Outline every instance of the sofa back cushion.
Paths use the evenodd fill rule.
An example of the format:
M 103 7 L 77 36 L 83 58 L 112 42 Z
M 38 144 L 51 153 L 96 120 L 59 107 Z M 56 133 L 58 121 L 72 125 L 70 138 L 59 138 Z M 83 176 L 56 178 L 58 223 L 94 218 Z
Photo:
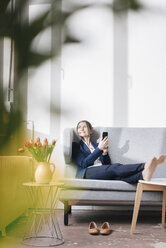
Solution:
M 163 153 L 166 153 L 166 128 L 127 128 L 105 127 L 95 127 L 91 139 L 96 142 L 102 135 L 102 131 L 107 131 L 109 138 L 109 154 L 111 158 L 112 163 L 120 163 L 125 164 L 145 162 L 149 161 L 153 156 L 158 156 Z M 64 146 L 64 154 L 66 165 L 66 175 L 69 177 L 75 177 L 77 167 L 72 160 L 72 142 L 74 141 L 79 142 L 79 137 L 77 136 L 76 129 L 72 128 L 69 128 L 64 130 L 63 142 Z M 158 167 L 153 177 L 166 177 L 166 162 Z

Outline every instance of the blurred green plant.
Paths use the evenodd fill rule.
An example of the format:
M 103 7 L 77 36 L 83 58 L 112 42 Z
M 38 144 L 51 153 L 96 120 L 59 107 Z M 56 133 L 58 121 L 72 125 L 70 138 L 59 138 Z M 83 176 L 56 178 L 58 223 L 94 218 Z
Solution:
M 14 90 L 15 94 L 14 103 L 9 111 L 6 107 L 4 100 L 3 82 L 2 77 L 0 83 L 0 147 L 6 143 L 9 139 L 12 134 L 19 128 L 22 122 L 23 116 L 19 100 L 21 92 L 20 91 L 20 84 L 22 84 L 24 80 L 22 80 L 24 73 L 28 68 L 33 66 L 36 67 L 45 61 L 60 54 L 61 46 L 64 43 L 79 42 L 78 40 L 70 36 L 68 30 L 64 28 L 64 36 L 61 44 L 56 44 L 54 51 L 41 53 L 32 49 L 32 44 L 37 35 L 48 28 L 54 26 L 58 28 L 63 29 L 65 25 L 66 20 L 74 13 L 82 8 L 86 8 L 90 6 L 79 5 L 78 3 L 72 4 L 69 12 L 63 12 L 59 6 L 61 6 L 61 0 L 52 0 L 52 4 L 51 9 L 46 12 L 47 13 L 42 14 L 30 23 L 28 21 L 21 17 L 26 13 L 29 0 L 0 0 L 0 40 L 2 40 L 6 37 L 10 39 L 14 48 L 15 53 L 14 78 Z M 113 4 L 107 6 L 117 13 L 128 10 L 128 9 L 137 10 L 142 7 L 137 0 L 114 0 Z
M 33 50 L 32 44 L 37 35 L 49 27 L 56 26 L 59 28 L 63 28 L 66 20 L 73 12 L 77 10 L 76 8 L 70 12 L 62 12 L 60 8 L 59 9 L 60 0 L 52 1 L 51 9 L 37 17 L 30 23 L 24 18 L 20 19 L 20 16 L 26 13 L 29 0 L 16 0 L 18 1 L 10 0 L 4 0 L 0 2 L 0 39 L 9 38 L 13 45 L 15 53 L 14 78 L 14 85 L 15 97 L 13 106 L 10 111 L 6 108 L 4 100 L 3 83 L 1 78 L 0 87 L 0 146 L 4 145 L 8 140 L 13 133 L 19 128 L 22 121 L 22 113 L 20 104 L 19 100 L 21 92 L 19 91 L 20 86 L 23 82 L 22 78 L 27 69 L 32 66 L 36 67 L 47 60 L 52 58 L 60 53 L 61 48 L 61 44 L 57 43 L 55 48 L 53 52 L 44 52 L 44 53 Z M 74 42 L 80 42 L 72 37 L 66 32 L 64 35 L 63 43 Z
M 113 3 L 112 8 L 114 12 L 118 13 L 129 10 L 130 9 L 134 11 L 137 11 L 141 9 L 142 8 L 143 8 L 142 4 L 137 0 L 114 0 Z

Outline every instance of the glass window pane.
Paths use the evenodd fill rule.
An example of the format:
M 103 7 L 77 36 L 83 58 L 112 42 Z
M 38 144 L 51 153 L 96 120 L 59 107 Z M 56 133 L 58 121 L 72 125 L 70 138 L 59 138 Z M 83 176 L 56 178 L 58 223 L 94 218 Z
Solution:
M 130 83 L 129 96 L 129 126 L 146 126 L 150 127 L 161 126 L 166 126 L 166 116 L 162 114 L 165 112 L 166 99 L 165 95 L 166 89 L 166 31 L 166 20 L 165 16 L 166 10 L 166 4 L 165 0 L 156 1 L 152 3 L 150 0 L 142 1 L 146 8 L 146 9 L 137 13 L 130 13 L 128 21 L 129 33 L 128 48 L 129 52 L 128 65 Z
M 68 26 L 71 32 L 77 38 L 83 41 L 79 44 L 75 44 L 65 45 L 62 52 L 62 59 L 63 75 L 61 87 L 61 97 L 62 101 L 61 103 L 62 109 L 65 109 L 67 114 L 61 118 L 62 128 L 76 125 L 77 121 L 83 119 L 87 119 L 95 125 L 112 125 L 113 111 L 113 15 L 110 10 L 101 6 L 97 6 L 79 11 L 72 16 L 68 22 Z M 93 1 L 94 3 L 99 1 Z

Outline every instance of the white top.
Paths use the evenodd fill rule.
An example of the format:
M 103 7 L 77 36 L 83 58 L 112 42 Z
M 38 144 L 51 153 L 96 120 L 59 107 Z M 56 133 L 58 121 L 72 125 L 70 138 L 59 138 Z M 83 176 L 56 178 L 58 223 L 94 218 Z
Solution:
M 166 186 L 166 178 L 155 178 L 151 179 L 151 181 L 139 180 L 140 183 L 148 184 L 153 185 L 161 185 Z
M 99 158 L 98 158 L 93 162 L 95 163 L 87 168 L 89 168 L 93 166 L 93 167 L 96 166 L 102 166 L 101 162 Z M 84 142 L 87 146 L 92 154 L 95 149 L 91 143 L 90 141 L 90 145 L 88 145 L 84 140 Z

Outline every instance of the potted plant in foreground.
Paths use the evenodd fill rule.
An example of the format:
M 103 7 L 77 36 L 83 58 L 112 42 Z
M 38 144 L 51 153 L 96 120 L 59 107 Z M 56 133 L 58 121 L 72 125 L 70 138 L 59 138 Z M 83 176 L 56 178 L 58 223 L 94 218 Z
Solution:
M 52 144 L 48 144 L 48 140 L 45 138 L 42 145 L 40 138 L 37 138 L 35 142 L 32 138 L 30 141 L 25 141 L 24 143 L 24 147 L 20 148 L 19 149 L 18 151 L 22 153 L 22 152 L 26 151 L 30 152 L 32 156 L 38 163 L 35 173 L 35 181 L 38 183 L 48 183 L 51 181 L 53 173 L 55 169 L 55 165 L 52 163 L 50 163 L 50 159 L 54 148 L 56 143 L 55 139 L 54 141 L 53 139 Z

